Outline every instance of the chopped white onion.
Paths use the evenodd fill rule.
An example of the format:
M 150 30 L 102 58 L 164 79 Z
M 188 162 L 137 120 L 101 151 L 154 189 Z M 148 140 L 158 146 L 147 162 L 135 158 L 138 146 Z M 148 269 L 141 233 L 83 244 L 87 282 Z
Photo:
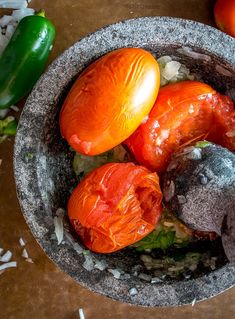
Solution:
M 165 79 L 169 81 L 170 80 L 174 77 L 178 75 L 178 72 L 181 66 L 181 64 L 179 62 L 175 61 L 171 61 L 167 63 L 166 64 L 166 65 L 164 69 L 162 70 L 162 74 Z
M 11 108 L 11 109 L 16 112 L 19 112 L 20 109 L 18 109 L 20 108 L 14 105 L 13 105 L 9 107 Z
M 9 40 L 11 38 L 15 30 L 15 27 L 13 25 L 9 24 L 6 29 L 6 36 Z
M 29 256 L 27 251 L 24 247 L 22 254 L 22 257 L 26 259 L 30 257 Z
M 138 290 L 134 287 L 129 290 L 129 294 L 132 296 L 134 296 L 138 294 Z
M 108 273 L 109 272 L 115 277 L 113 278 L 119 279 L 121 276 L 121 272 L 119 270 L 115 269 L 108 269 Z
M 194 306 L 196 302 L 196 298 L 194 298 L 194 301 L 193 299 L 191 306 L 192 304 L 192 308 Z
M 163 194 L 166 202 L 168 202 L 173 198 L 175 191 L 175 185 L 173 181 L 170 181 L 168 186 L 167 184 L 167 187 L 165 187 Z
M 24 17 L 34 15 L 35 11 L 34 9 L 30 8 L 24 8 L 26 9 L 15 10 L 13 11 L 12 16 L 14 20 L 18 22 L 24 18 Z
M 63 232 L 64 234 L 63 224 L 64 210 L 60 208 L 56 211 L 56 216 L 54 218 L 54 223 L 56 238 L 57 236 L 58 245 L 60 245 L 63 240 Z
M 0 8 L 15 9 L 17 9 L 26 8 L 28 4 L 26 0 L 0 0 Z
M 140 279 L 150 282 L 152 279 L 152 277 L 151 276 L 144 273 L 140 273 L 138 276 Z
M 65 236 L 67 240 L 68 243 L 72 245 L 74 249 L 78 254 L 82 254 L 84 250 L 84 248 L 79 245 L 74 239 L 71 234 L 69 234 L 65 229 Z
M 0 261 L 3 262 L 9 262 L 11 260 L 12 256 L 12 252 L 8 250 L 5 254 L 0 257 Z
M 80 308 L 79 311 L 79 315 L 80 319 L 85 319 L 85 316 L 82 308 Z
M 21 239 L 20 237 L 19 242 L 19 243 L 21 247 L 25 246 L 25 242 L 22 237 Z
M 152 285 L 154 283 L 162 283 L 162 279 L 158 277 L 153 277 L 151 280 Z
M 0 266 L 0 271 L 3 270 L 8 269 L 6 268 L 10 268 L 17 267 L 17 262 L 13 261 L 11 262 L 5 263 L 1 265 Z
M 0 27 L 6 27 L 13 19 L 13 17 L 8 15 L 4 15 L 1 19 L 0 17 Z
M 0 248 L 0 256 L 1 256 L 4 250 L 3 248 Z M 0 160 L 0 166 L 1 164 L 1 158 Z
M 105 270 L 108 266 L 107 262 L 103 260 L 99 260 L 95 263 L 94 268 L 95 268 L 101 271 Z
M 30 263 L 34 263 L 32 259 L 30 258 L 26 258 L 26 261 Z
M 84 255 L 85 259 L 84 263 L 82 264 L 83 268 L 87 270 L 87 271 L 91 271 L 94 270 L 94 263 L 91 255 L 90 254 L 86 254 Z

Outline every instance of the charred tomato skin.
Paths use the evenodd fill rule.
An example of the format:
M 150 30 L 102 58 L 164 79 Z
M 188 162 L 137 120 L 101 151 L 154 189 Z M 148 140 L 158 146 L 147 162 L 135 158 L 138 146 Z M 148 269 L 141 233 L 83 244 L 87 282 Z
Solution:
M 157 174 L 151 172 L 145 168 L 131 163 L 108 163 L 96 169 L 86 176 L 77 186 L 74 190 L 68 202 L 68 211 L 69 219 L 85 246 L 91 250 L 100 253 L 110 253 L 128 246 L 141 239 L 153 230 L 159 219 L 162 209 L 162 195 Z

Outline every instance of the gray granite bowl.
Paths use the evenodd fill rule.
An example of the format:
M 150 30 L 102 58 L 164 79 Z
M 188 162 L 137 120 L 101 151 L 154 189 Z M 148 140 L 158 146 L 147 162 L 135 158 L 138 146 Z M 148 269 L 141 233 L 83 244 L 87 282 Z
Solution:
M 199 301 L 218 294 L 235 284 L 235 269 L 225 262 L 220 267 L 208 273 L 200 273 L 193 279 L 174 281 L 167 280 L 153 284 L 136 276 L 133 269 L 140 264 L 139 256 L 127 249 L 113 254 L 103 255 L 88 253 L 85 257 L 78 239 L 71 229 L 65 225 L 66 230 L 63 244 L 58 245 L 54 235 L 53 218 L 57 209 L 61 207 L 65 208 L 70 193 L 77 183 L 71 165 L 73 154 L 66 142 L 60 136 L 58 121 L 58 116 L 63 100 L 77 75 L 93 60 L 114 49 L 122 47 L 142 47 L 160 56 L 167 54 L 184 63 L 204 81 L 210 84 L 222 93 L 233 94 L 235 75 L 235 40 L 219 31 L 203 24 L 185 20 L 162 17 L 151 17 L 125 21 L 109 26 L 90 35 L 76 43 L 55 60 L 38 82 L 29 97 L 22 113 L 16 138 L 14 160 L 17 191 L 23 214 L 33 234 L 48 256 L 62 269 L 79 283 L 93 291 L 127 303 L 144 306 L 176 306 L 191 303 L 195 298 Z M 98 269 L 92 269 L 94 264 L 101 260 L 106 261 L 108 269 L 102 271 Z M 120 273 L 115 273 L 111 269 L 119 269 Z M 82 266 L 86 259 L 85 268 Z M 114 278 L 119 276 L 121 271 L 120 279 Z

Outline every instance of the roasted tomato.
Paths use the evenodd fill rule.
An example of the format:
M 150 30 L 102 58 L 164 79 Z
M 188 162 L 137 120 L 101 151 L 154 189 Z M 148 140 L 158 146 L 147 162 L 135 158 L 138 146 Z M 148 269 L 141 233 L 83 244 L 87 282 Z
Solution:
M 233 0 L 218 0 L 215 5 L 214 10 L 215 21 L 218 28 L 232 36 L 235 37 L 235 1 Z
M 159 185 L 159 180 L 156 173 L 152 173 L 144 167 L 136 165 L 132 163 L 110 163 L 97 168 L 85 177 L 73 192 L 68 203 L 68 210 L 69 218 L 76 231 L 84 243 L 90 250 L 101 253 L 110 253 L 116 251 L 140 240 L 153 230 L 160 216 L 162 209 L 161 203 L 162 199 L 162 194 Z
M 226 96 L 221 95 L 207 85 L 199 82 L 191 81 L 186 81 L 168 85 L 160 89 L 157 100 L 145 123 L 142 123 L 136 131 L 125 142 L 134 155 L 137 161 L 150 169 L 159 173 L 163 172 L 168 164 L 172 154 L 180 147 L 189 144 L 193 141 L 201 140 L 205 139 L 221 145 L 231 150 L 235 150 L 235 112 L 233 102 Z
M 136 48 L 124 48 L 109 53 L 90 65 L 79 77 L 73 86 L 64 103 L 60 116 L 60 126 L 62 135 L 77 152 L 87 155 L 95 155 L 106 151 L 114 147 L 122 142 L 133 133 L 150 111 L 153 106 L 157 96 L 160 84 L 160 74 L 158 63 L 150 53 L 142 49 Z

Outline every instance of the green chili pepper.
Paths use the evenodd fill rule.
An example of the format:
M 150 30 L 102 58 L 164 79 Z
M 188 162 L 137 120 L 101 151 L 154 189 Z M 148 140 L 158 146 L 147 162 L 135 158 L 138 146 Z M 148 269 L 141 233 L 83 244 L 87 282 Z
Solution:
M 22 19 L 18 25 L 9 43 L 0 57 L 0 109 L 8 108 L 9 107 L 17 102 L 28 93 L 29 93 L 40 76 L 43 71 L 55 37 L 55 29 L 52 23 L 44 17 L 44 12 L 40 11 L 36 16 L 28 16 Z

